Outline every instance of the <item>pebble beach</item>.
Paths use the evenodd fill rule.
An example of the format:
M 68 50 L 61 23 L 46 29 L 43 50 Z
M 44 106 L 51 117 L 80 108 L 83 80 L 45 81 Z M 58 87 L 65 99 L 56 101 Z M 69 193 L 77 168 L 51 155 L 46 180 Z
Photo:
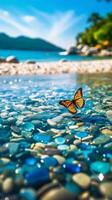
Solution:
M 53 62 L 45 62 L 27 63 L 28 62 L 21 63 L 23 62 L 17 63 L 0 63 L 0 75 L 28 75 L 53 74 L 72 73 L 77 73 L 81 74 L 86 73 L 112 73 L 112 59 L 106 59 L 104 60 L 83 61 L 72 61 L 72 62 L 64 60 L 63 61 Z

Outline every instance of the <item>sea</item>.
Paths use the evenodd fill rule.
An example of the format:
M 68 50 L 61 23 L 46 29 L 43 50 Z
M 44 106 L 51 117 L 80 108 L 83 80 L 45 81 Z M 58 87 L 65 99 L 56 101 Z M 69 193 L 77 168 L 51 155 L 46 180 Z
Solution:
M 111 191 L 112 185 L 112 112 L 112 102 L 111 104 L 112 95 L 111 74 L 104 75 L 98 74 L 92 75 L 62 74 L 64 75 L 18 76 L 0 77 L 0 174 L 1 178 L 0 199 L 25 200 L 56 200 L 95 199 L 112 199 L 112 195 Z M 76 114 L 69 113 L 69 109 L 59 104 L 60 100 L 72 100 L 77 89 L 82 87 L 82 92 L 81 97 L 85 103 L 81 108 L 73 105 L 77 112 Z
M 61 61 L 60 60 L 74 61 L 89 60 L 103 59 L 103 57 L 93 56 L 95 57 L 91 56 L 87 56 L 75 55 L 66 55 L 66 52 L 52 52 L 36 51 L 27 51 L 21 50 L 23 51 L 19 50 L 0 50 L 0 57 L 6 58 L 7 57 L 12 55 L 16 57 L 17 59 L 18 57 L 18 60 L 22 62 L 28 60 L 42 62 Z

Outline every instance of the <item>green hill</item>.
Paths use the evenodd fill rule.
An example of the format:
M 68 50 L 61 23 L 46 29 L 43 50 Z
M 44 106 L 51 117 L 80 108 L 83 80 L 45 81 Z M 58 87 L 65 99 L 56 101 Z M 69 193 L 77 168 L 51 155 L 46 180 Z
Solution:
M 63 49 L 48 42 L 44 40 L 39 38 L 35 38 L 35 39 L 23 36 L 15 37 L 11 37 L 6 34 L 2 33 L 0 33 L 0 49 L 15 50 L 24 50 L 41 51 L 63 51 Z

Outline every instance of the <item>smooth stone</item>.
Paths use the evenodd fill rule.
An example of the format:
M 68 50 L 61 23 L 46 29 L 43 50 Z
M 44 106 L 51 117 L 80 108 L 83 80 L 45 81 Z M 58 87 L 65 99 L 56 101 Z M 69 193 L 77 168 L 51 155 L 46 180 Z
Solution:
M 81 127 L 85 124 L 82 122 L 77 122 L 76 125 L 79 127 Z
M 32 166 L 36 164 L 37 160 L 37 159 L 33 157 L 30 157 L 26 159 L 25 162 L 26 164 Z
M 75 134 L 75 137 L 79 138 L 83 138 L 88 136 L 87 132 L 81 131 L 83 132 L 79 132 Z
M 73 173 L 78 173 L 82 170 L 81 169 L 80 165 L 71 163 L 65 163 L 63 166 L 63 168 L 67 170 L 69 172 L 75 174 Z
M 74 194 L 71 192 L 70 192 L 66 189 L 62 187 L 58 188 L 56 188 L 52 189 L 46 193 L 44 194 L 43 195 L 40 199 L 41 200 L 75 200 L 76 198 L 75 194 Z
M 66 151 L 69 150 L 69 145 L 64 144 L 62 145 L 58 145 L 58 147 L 57 148 L 62 151 Z
M 54 155 L 53 157 L 57 160 L 60 165 L 64 163 L 65 162 L 65 158 L 63 156 L 59 155 Z
M 65 188 L 69 190 L 71 192 L 75 193 L 75 195 L 79 196 L 81 193 L 81 189 L 78 185 L 73 182 L 67 182 L 65 186 Z
M 9 63 L 19 63 L 18 59 L 14 56 L 9 56 L 6 58 L 6 62 Z
M 110 110 L 106 112 L 107 117 L 112 123 L 112 111 Z
M 0 138 L 8 138 L 9 137 L 11 133 L 8 129 L 2 128 L 0 128 Z
M 21 127 L 22 127 L 23 130 L 31 132 L 30 131 L 34 130 L 34 128 L 35 128 L 33 123 L 29 122 L 24 122 L 26 123 L 23 123 Z
M 10 156 L 14 156 L 18 151 L 20 144 L 21 143 L 14 142 L 10 142 L 11 143 L 7 143 L 5 146 L 9 149 L 9 152 Z
M 15 133 L 20 133 L 21 131 L 19 127 L 15 126 L 11 126 L 11 130 Z
M 12 178 L 10 177 L 8 178 L 7 178 L 3 181 L 2 186 L 3 191 L 6 193 L 8 193 L 12 191 L 14 186 L 14 183 Z
M 51 157 L 47 157 L 43 159 L 42 158 L 41 163 L 43 163 L 44 167 L 48 168 L 51 167 L 59 165 L 58 164 L 57 160 L 55 159 L 57 158 Z
M 56 138 L 55 139 L 55 143 L 59 145 L 60 144 L 64 144 L 65 142 L 65 138 L 63 137 L 58 137 Z
M 48 119 L 47 122 L 50 126 L 56 126 L 58 124 L 56 122 L 51 119 Z
M 101 183 L 99 187 L 102 194 L 107 198 L 112 199 L 112 182 L 103 182 L 105 183 Z
M 45 148 L 45 144 L 41 143 L 36 143 L 34 144 L 35 143 L 31 144 L 31 149 L 38 150 L 44 149 Z
M 20 197 L 21 197 L 25 200 L 37 200 L 36 195 L 35 189 L 34 191 L 32 188 L 28 188 L 28 190 L 26 187 L 25 189 L 21 189 L 20 194 L 19 192 Z
M 37 142 L 45 143 L 46 144 L 50 142 L 52 138 L 50 134 L 48 134 L 50 135 L 46 134 L 37 133 L 33 135 L 33 139 Z
M 60 155 L 61 154 L 60 150 L 54 147 L 46 147 L 44 153 L 46 155 L 52 156 L 56 154 Z
M 73 175 L 72 178 L 74 182 L 78 184 L 81 188 L 86 189 L 89 187 L 91 179 L 90 178 L 87 174 L 83 173 L 80 173 Z
M 101 133 L 105 135 L 112 136 L 112 130 L 105 128 L 106 129 L 102 129 L 101 132 Z
M 43 168 L 36 168 L 32 170 L 28 173 L 26 175 L 26 181 L 28 185 L 36 185 L 34 184 L 40 185 L 49 181 L 49 173 L 48 169 L 41 167 Z
M 21 131 L 21 136 L 22 136 L 26 138 L 31 138 L 32 136 L 32 132 L 30 131 Z
M 70 130 L 74 129 L 78 129 L 78 126 L 76 125 L 72 125 L 68 127 Z
M 92 172 L 100 173 L 104 174 L 108 174 L 106 173 L 110 172 L 111 167 L 109 163 L 107 162 L 96 161 L 96 162 L 91 163 L 90 168 Z
M 99 136 L 94 139 L 93 140 L 93 144 L 97 145 L 106 143 L 107 142 L 110 140 L 110 137 L 106 135 L 101 135 Z

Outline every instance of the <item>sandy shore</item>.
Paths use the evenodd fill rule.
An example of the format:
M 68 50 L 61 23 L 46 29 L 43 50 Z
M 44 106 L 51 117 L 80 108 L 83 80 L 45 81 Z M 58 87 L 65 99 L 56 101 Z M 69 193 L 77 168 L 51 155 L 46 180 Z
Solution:
M 109 60 L 103 60 L 85 61 L 77 61 L 69 62 L 71 61 L 64 62 L 60 61 L 56 62 L 41 62 L 33 64 L 23 63 L 14 64 L 12 63 L 1 63 L 0 66 L 0 75 L 28 75 L 47 74 L 51 74 L 70 73 L 108 73 L 112 73 L 112 59 L 107 59 Z

